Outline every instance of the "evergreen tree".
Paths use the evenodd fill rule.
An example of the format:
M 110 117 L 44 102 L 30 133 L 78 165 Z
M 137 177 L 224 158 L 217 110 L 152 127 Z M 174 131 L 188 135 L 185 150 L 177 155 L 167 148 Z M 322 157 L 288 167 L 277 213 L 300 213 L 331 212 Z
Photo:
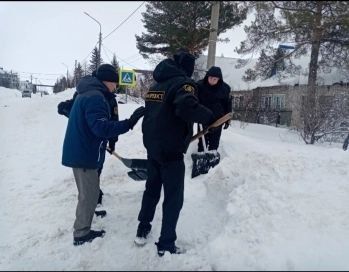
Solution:
M 149 1 L 146 6 L 146 12 L 142 13 L 143 17 L 144 26 L 149 33 L 144 33 L 140 36 L 136 35 L 137 47 L 144 58 L 148 58 L 150 54 L 159 53 L 165 56 L 170 56 L 178 49 L 184 47 L 197 56 L 208 46 L 209 40 L 209 34 L 211 22 L 211 11 L 212 1 Z M 246 17 L 246 8 L 238 2 L 220 1 L 220 13 L 219 24 L 217 32 L 218 35 L 235 26 L 241 24 Z
M 248 54 L 260 51 L 260 57 L 255 70 L 249 71 L 249 79 L 254 80 L 258 78 L 266 78 L 270 73 L 270 69 L 282 60 L 288 61 L 284 68 L 288 72 L 293 72 L 297 69 L 288 69 L 293 66 L 292 58 L 311 53 L 310 59 L 308 83 L 309 89 L 309 94 L 314 97 L 318 68 L 331 67 L 348 67 L 349 53 L 349 2 L 341 1 L 273 1 L 260 2 L 252 1 L 247 3 L 250 9 L 256 10 L 255 19 L 250 26 L 246 26 L 247 39 L 243 41 L 237 51 L 239 54 Z M 294 44 L 295 48 L 282 56 L 272 45 L 286 42 Z
M 249 69 L 246 74 L 245 79 L 250 80 L 268 77 L 273 67 L 282 60 L 288 60 L 286 65 L 284 61 L 284 67 L 286 73 L 294 73 L 298 68 L 293 64 L 292 59 L 310 53 L 310 59 L 307 92 L 304 102 L 302 106 L 303 133 L 311 138 L 305 142 L 313 144 L 316 140 L 315 133 L 319 126 L 319 121 L 323 119 L 323 112 L 316 96 L 316 83 L 318 70 L 322 68 L 337 67 L 348 67 L 349 55 L 349 2 L 345 1 L 273 1 L 260 2 L 253 1 L 246 3 L 250 8 L 256 11 L 255 19 L 250 26 L 246 26 L 247 39 L 243 41 L 237 51 L 238 53 L 245 54 L 255 53 L 260 51 L 260 56 L 254 69 Z M 286 42 L 294 44 L 294 49 L 283 55 L 277 52 L 273 45 Z
M 96 70 L 97 70 L 98 66 L 99 66 L 98 63 L 103 63 L 103 61 L 101 57 L 100 62 L 99 61 L 99 52 L 97 48 L 98 47 L 95 47 L 92 53 L 92 56 L 90 62 L 89 69 L 89 73 L 91 73 Z
M 115 67 L 118 72 L 119 70 L 119 64 L 116 58 L 116 56 L 117 55 L 113 54 L 113 58 L 111 62 L 111 64 Z
M 75 87 L 77 84 L 83 76 L 84 72 L 80 63 L 78 63 L 76 68 L 74 72 L 75 83 Z
M 88 68 L 87 63 L 85 60 L 82 66 L 83 74 L 83 76 L 86 76 L 89 72 Z

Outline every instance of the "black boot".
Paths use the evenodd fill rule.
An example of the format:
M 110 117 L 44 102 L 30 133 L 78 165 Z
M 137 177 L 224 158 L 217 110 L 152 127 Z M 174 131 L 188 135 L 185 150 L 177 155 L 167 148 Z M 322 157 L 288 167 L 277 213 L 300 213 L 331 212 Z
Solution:
M 139 223 L 135 240 L 134 239 L 134 243 L 138 246 L 144 246 L 147 242 L 147 240 L 151 230 L 151 226 L 152 227 L 150 223 L 141 223 L 143 222 Z
M 170 247 L 164 247 L 157 242 L 157 243 L 154 244 L 158 247 L 157 248 L 158 256 L 160 257 L 164 256 L 165 252 L 167 251 L 171 253 L 172 254 L 182 254 L 186 251 L 174 245 Z
M 100 189 L 98 201 L 97 206 L 98 204 L 102 205 L 102 198 L 104 194 L 101 189 Z
M 99 216 L 102 218 L 106 216 L 107 214 L 105 210 L 100 210 L 102 211 L 95 211 L 95 215 L 98 217 Z
M 105 232 L 104 230 L 98 231 L 90 230 L 90 231 L 87 235 L 80 237 L 74 237 L 73 245 L 76 246 L 78 246 L 84 244 L 86 242 L 92 242 L 95 238 L 99 237 L 103 238 L 105 234 Z

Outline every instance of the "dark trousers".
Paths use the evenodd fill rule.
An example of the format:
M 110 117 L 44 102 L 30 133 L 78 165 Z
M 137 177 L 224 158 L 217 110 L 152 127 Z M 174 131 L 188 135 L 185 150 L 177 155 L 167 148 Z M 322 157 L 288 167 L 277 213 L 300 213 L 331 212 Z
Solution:
M 177 239 L 176 232 L 176 227 L 180 212 L 183 205 L 184 191 L 184 181 L 185 167 L 183 159 L 164 163 L 148 158 L 148 177 L 143 195 L 141 209 L 138 216 L 139 223 L 145 225 L 153 220 L 155 213 L 156 207 L 160 199 L 162 186 L 164 187 L 164 200 L 162 205 L 163 213 L 161 232 L 159 240 L 159 244 L 164 248 L 172 248 L 175 244 L 175 240 Z
M 220 138 L 221 138 L 222 126 L 220 126 L 211 132 L 206 134 L 204 137 L 205 137 L 206 146 L 208 150 L 217 150 L 219 146 Z M 198 148 L 198 152 L 200 152 L 204 151 L 203 146 L 202 139 L 200 136 L 199 141 Z M 205 130 L 205 127 L 204 128 Z

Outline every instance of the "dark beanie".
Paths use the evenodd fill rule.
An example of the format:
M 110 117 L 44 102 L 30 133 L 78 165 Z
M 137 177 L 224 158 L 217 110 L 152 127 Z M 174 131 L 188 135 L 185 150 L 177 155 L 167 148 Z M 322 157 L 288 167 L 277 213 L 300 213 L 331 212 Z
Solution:
M 184 70 L 187 76 L 190 77 L 191 77 L 194 71 L 195 61 L 195 59 L 194 55 L 190 54 L 188 50 L 184 49 L 180 49 L 177 53 L 174 54 L 174 60 L 179 67 Z
M 101 81 L 115 82 L 118 83 L 119 79 L 118 73 L 114 66 L 113 66 L 110 64 L 103 64 L 99 66 L 95 74 L 96 77 Z
M 212 66 L 208 71 L 206 74 L 207 76 L 216 77 L 222 79 L 222 73 L 220 67 L 214 66 Z

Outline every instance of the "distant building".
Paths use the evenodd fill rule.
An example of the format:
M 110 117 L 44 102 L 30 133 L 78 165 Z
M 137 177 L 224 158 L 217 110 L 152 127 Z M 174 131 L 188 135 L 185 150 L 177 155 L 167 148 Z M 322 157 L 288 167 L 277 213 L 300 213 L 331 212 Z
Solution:
M 7 87 L 5 88 L 19 89 L 20 82 L 19 77 L 17 73 L 9 72 L 5 71 L 1 66 L 0 69 L 0 86 Z
M 226 83 L 230 84 L 234 115 L 234 119 L 243 120 L 249 122 L 267 124 L 274 124 L 279 117 L 281 125 L 291 126 L 299 122 L 300 116 L 300 105 L 305 94 L 306 96 L 308 75 L 308 58 L 303 58 L 298 61 L 298 65 L 301 65 L 302 69 L 298 75 L 290 76 L 284 79 L 279 79 L 276 75 L 263 81 L 259 80 L 252 82 L 245 82 L 242 78 L 246 70 L 253 67 L 257 61 L 252 59 L 245 66 L 240 69 L 235 67 L 239 60 L 235 58 L 216 57 L 215 62 L 215 66 L 219 66 L 222 70 L 223 78 Z M 318 71 L 318 87 L 317 91 L 320 98 L 324 101 L 328 101 L 333 98 L 348 104 L 345 108 L 349 111 L 349 77 L 347 72 L 334 68 L 326 72 Z M 195 80 L 203 78 L 206 72 L 206 68 L 207 56 L 200 56 L 196 62 L 196 68 L 193 76 Z

